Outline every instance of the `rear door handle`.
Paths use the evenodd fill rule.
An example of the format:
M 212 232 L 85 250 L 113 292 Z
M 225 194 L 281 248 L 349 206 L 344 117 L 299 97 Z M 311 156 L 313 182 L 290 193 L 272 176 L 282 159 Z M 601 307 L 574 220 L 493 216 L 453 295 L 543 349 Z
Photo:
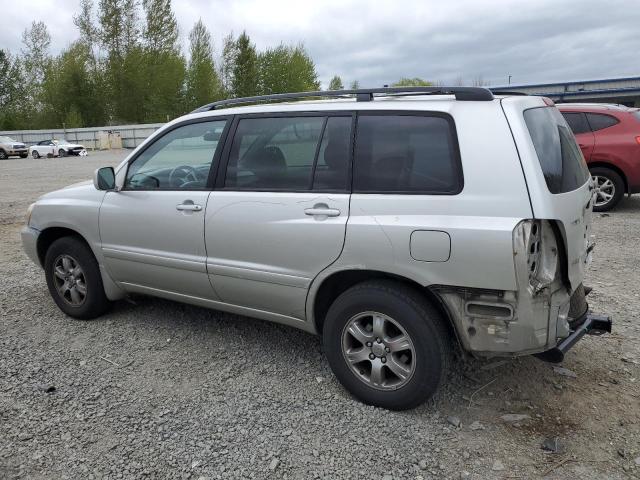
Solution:
M 335 217 L 340 215 L 340 210 L 327 207 L 323 207 L 316 206 L 316 207 L 304 209 L 304 213 L 307 215 L 312 216 L 320 216 Z
M 176 209 L 179 211 L 193 211 L 198 212 L 202 210 L 202 206 L 197 204 L 192 203 L 194 202 L 189 203 L 189 201 L 185 201 L 185 203 L 180 204 L 176 205 Z

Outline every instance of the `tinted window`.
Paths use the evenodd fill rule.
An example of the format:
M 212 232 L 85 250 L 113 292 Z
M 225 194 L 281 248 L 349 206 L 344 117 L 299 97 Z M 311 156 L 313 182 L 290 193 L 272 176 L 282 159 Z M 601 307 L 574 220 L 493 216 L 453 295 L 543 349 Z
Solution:
M 162 189 L 166 190 L 191 189 L 201 189 L 205 188 L 214 156 L 226 123 L 225 119 L 185 125 L 172 130 L 156 140 L 135 159 L 129 167 L 125 183 L 125 189 Z
M 548 188 L 551 193 L 561 193 L 574 190 L 583 185 L 589 177 L 589 173 L 583 157 L 573 135 L 563 117 L 555 107 L 540 107 L 524 111 L 524 118 L 534 145 L 545 179 Z
M 319 190 L 345 189 L 348 177 L 350 117 L 337 117 L 328 119 L 324 117 L 279 117 L 275 118 L 247 118 L 239 121 L 231 148 L 224 186 L 228 188 L 266 190 L 308 190 L 312 188 Z
M 377 115 L 361 115 L 358 119 L 356 149 L 354 164 L 354 190 L 360 192 L 409 192 L 435 194 L 456 194 L 462 189 L 462 179 L 452 123 L 443 117 L 433 116 Z
M 320 147 L 316 165 L 313 186 L 314 190 L 338 190 L 343 191 L 348 189 L 349 170 L 350 158 L 351 117 L 330 117 L 327 122 Z
M 591 131 L 588 123 L 587 123 L 585 115 L 582 113 L 575 113 L 563 112 L 562 114 L 574 134 L 579 134 L 589 132 Z
M 592 130 L 595 131 L 601 130 L 612 126 L 620 122 L 616 118 L 608 115 L 603 114 L 587 113 L 586 115 Z

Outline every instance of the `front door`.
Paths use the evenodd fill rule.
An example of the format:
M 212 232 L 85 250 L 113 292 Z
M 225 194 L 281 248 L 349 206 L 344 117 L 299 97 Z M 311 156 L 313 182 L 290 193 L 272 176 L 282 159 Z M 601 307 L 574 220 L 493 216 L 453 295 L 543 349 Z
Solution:
M 116 282 L 129 291 L 144 291 L 161 295 L 169 293 L 208 299 L 216 299 L 206 273 L 206 258 L 204 240 L 204 226 L 205 210 L 210 192 L 209 179 L 218 144 L 226 123 L 225 119 L 183 124 L 167 131 L 150 144 L 129 163 L 123 190 L 107 193 L 100 210 L 100 232 L 106 267 Z
M 349 211 L 349 182 L 352 116 L 328 116 L 320 113 L 311 115 L 266 117 L 243 117 L 236 121 L 233 142 L 228 142 L 225 154 L 228 164 L 220 173 L 216 189 L 209 198 L 206 217 L 207 268 L 214 288 L 224 302 L 304 320 L 307 290 L 313 278 L 338 258 L 342 250 Z

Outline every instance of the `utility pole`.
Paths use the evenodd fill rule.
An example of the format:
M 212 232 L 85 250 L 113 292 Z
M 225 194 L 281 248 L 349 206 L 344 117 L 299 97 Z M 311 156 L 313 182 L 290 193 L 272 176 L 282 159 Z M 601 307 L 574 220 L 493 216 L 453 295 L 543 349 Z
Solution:
M 508 75 L 508 83 L 510 86 L 511 82 L 512 75 Z

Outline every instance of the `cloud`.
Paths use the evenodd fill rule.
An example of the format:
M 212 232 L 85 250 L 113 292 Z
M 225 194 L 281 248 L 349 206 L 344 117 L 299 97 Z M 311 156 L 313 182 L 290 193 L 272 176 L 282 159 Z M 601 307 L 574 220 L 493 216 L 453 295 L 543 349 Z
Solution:
M 362 86 L 380 86 L 403 77 L 417 76 L 447 83 L 461 78 L 468 82 L 479 77 L 493 85 L 506 84 L 510 74 L 513 84 L 640 75 L 636 57 L 640 42 L 637 30 L 640 23 L 640 13 L 635 0 L 566 0 L 561 2 L 549 0 L 514 1 L 510 0 L 405 1 L 393 2 L 330 0 L 319 2 L 304 2 L 289 0 L 174 0 L 174 6 L 181 30 L 181 38 L 186 50 L 188 32 L 200 16 L 213 34 L 218 52 L 224 36 L 231 31 L 237 33 L 245 29 L 259 48 L 303 41 L 315 62 L 320 78 L 325 86 L 334 74 L 341 75 L 345 84 L 357 79 Z M 33 19 L 46 21 L 50 28 L 53 50 L 58 51 L 67 46 L 78 34 L 72 24 L 72 15 L 78 8 L 78 0 L 24 0 L 3 6 L 3 23 L 13 27 L 0 30 L 0 46 L 16 52 L 20 47 L 20 33 Z

